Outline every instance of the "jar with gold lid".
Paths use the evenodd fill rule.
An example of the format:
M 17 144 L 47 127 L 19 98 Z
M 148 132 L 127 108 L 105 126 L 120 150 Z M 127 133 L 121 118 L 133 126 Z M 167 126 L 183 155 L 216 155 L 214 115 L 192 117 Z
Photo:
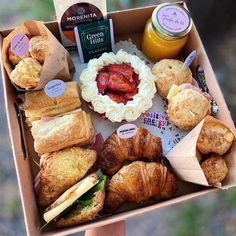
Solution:
M 142 44 L 142 50 L 146 56 L 150 59 L 154 61 L 160 60 L 164 58 L 175 58 L 179 53 L 187 41 L 188 39 L 188 35 L 192 27 L 192 20 L 188 11 L 183 7 L 181 5 L 169 3 L 160 5 L 156 7 L 152 14 L 152 17 L 147 21 L 143 35 Z

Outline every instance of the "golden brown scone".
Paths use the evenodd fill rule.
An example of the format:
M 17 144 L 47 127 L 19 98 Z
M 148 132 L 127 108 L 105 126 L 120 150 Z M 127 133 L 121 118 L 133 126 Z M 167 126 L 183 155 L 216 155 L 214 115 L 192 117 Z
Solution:
M 29 50 L 31 57 L 35 59 L 42 64 L 44 63 L 45 58 L 45 54 L 47 50 L 48 46 L 48 42 L 47 37 L 43 36 L 34 36 L 36 37 L 32 37 L 29 42 Z
M 79 109 L 72 112 L 67 113 L 61 116 L 44 119 L 42 118 L 41 120 L 32 122 L 32 127 L 31 131 L 34 139 L 34 148 L 37 153 L 42 154 L 57 151 L 62 149 L 73 145 L 84 146 L 92 144 L 94 136 L 94 128 L 90 116 L 83 111 Z
M 11 48 L 9 48 L 8 52 L 9 60 L 14 66 L 18 64 L 21 60 L 25 58 L 30 57 L 30 53 L 28 52 L 21 57 L 16 55 L 12 52 Z
M 166 98 L 170 89 L 173 84 L 178 85 L 180 85 L 184 83 L 192 83 L 192 75 L 191 70 L 187 67 L 183 67 L 183 62 L 173 59 L 164 59 L 156 63 L 152 69 L 152 72 L 154 76 L 155 76 L 157 80 L 156 81 L 157 88 L 159 95 Z
M 57 227 L 61 228 L 62 227 L 66 227 L 76 225 L 94 219 L 97 215 L 103 208 L 105 197 L 105 190 L 103 189 L 104 190 L 97 191 L 94 195 L 93 199 L 92 204 L 88 206 L 81 209 L 80 207 L 76 207 L 69 213 L 65 216 L 59 217 L 59 219 L 55 222 L 56 226 Z
M 168 100 L 168 105 L 167 114 L 171 122 L 179 128 L 185 130 L 189 130 L 195 127 L 201 120 L 205 118 L 206 115 L 210 113 L 211 105 L 210 107 L 210 102 L 199 92 L 195 90 L 191 89 L 187 89 L 181 91 L 175 95 L 175 96 Z
M 211 157 L 202 162 L 201 167 L 205 175 L 208 182 L 208 184 L 215 184 L 222 181 L 226 176 L 228 172 L 228 169 L 225 160 L 220 156 L 216 154 L 212 154 Z
M 140 161 L 135 161 L 128 165 L 121 168 L 111 179 L 108 186 L 107 196 L 105 202 L 107 211 L 112 212 L 116 210 L 119 206 L 125 202 L 135 202 L 139 203 L 147 200 L 152 197 L 156 196 L 160 196 L 162 198 L 173 198 L 177 189 L 177 182 L 175 176 L 168 171 L 166 167 L 158 163 L 153 162 L 147 163 Z
M 234 139 L 234 135 L 230 129 L 228 127 L 218 120 L 210 116 L 206 118 L 197 142 L 197 147 L 201 153 L 206 154 L 212 152 L 222 155 L 226 153 L 232 144 L 232 143 Z
M 41 119 L 41 117 L 48 116 L 53 116 L 77 109 L 77 108 L 81 107 L 81 103 L 79 95 L 79 87 L 77 82 L 73 81 L 71 82 L 65 82 L 65 92 L 59 96 L 54 98 L 50 97 L 45 94 L 44 90 L 27 92 L 25 94 L 25 100 L 23 104 L 22 103 L 22 108 L 25 112 L 26 117 L 29 124 L 33 121 Z
M 40 163 L 40 182 L 39 199 L 39 203 L 41 207 L 46 207 L 53 203 L 61 194 L 80 180 L 88 171 L 92 167 L 95 162 L 97 158 L 96 152 L 92 150 L 87 149 L 83 149 L 79 147 L 70 147 L 72 148 L 67 148 L 60 151 L 45 154 L 41 156 Z
M 42 68 L 41 64 L 34 59 L 32 58 L 26 58 L 22 60 L 21 60 L 18 65 L 17 64 L 15 68 L 11 73 L 10 78 L 14 84 L 15 83 L 18 86 L 24 89 L 28 89 L 35 88 L 40 80 L 40 76 L 42 69 Z
M 137 133 L 132 137 L 128 139 L 120 139 L 116 133 L 111 134 L 104 143 L 101 153 L 100 161 L 100 165 L 105 174 L 112 175 L 116 173 L 122 166 L 125 160 L 132 160 L 130 161 L 139 160 L 155 161 L 159 162 L 162 158 L 163 155 L 161 139 L 158 137 L 151 134 L 147 129 L 143 128 L 138 128 Z

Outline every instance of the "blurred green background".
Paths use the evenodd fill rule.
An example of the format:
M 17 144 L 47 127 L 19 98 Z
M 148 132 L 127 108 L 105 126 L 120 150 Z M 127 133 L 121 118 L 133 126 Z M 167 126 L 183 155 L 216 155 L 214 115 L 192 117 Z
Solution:
M 127 235 L 158 235 L 177 236 L 200 235 L 204 236 L 211 235 L 217 236 L 226 235 L 236 235 L 236 190 L 232 189 L 227 191 L 212 194 L 173 206 L 162 209 L 140 216 L 127 220 Z M 187 3 L 200 34 L 218 80 L 230 109 L 234 122 L 236 119 L 236 82 L 235 78 L 236 70 L 236 1 L 230 0 L 220 1 L 222 0 L 188 0 Z M 0 175 L 0 235 L 17 236 L 26 235 L 21 204 L 19 196 L 14 164 L 11 151 L 4 108 L 2 84 L 0 84 Z M 0 29 L 12 27 L 18 25 L 22 20 L 29 19 L 37 19 L 47 21 L 54 20 L 55 16 L 53 0 L 0 0 Z M 138 0 L 107 0 L 108 11 L 118 10 L 136 7 L 156 4 L 168 1 Z

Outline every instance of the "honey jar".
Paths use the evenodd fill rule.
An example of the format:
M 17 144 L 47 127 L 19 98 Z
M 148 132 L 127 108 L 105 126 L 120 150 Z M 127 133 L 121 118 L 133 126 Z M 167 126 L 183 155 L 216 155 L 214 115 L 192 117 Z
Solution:
M 188 11 L 183 7 L 177 4 L 168 3 L 166 4 L 162 4 L 156 7 L 153 12 L 151 18 L 147 21 L 143 35 L 142 42 L 142 50 L 146 56 L 150 59 L 154 61 L 158 61 L 164 58 L 176 58 L 188 39 L 188 35 L 192 27 L 192 20 Z

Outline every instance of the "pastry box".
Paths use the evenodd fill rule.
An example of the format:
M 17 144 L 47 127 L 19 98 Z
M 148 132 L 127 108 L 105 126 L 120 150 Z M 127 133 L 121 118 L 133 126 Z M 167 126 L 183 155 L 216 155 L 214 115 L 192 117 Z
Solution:
M 29 155 L 27 159 L 24 158 L 24 151 L 21 144 L 21 134 L 18 121 L 18 117 L 14 105 L 17 94 L 16 90 L 10 81 L 5 70 L 1 64 L 4 93 L 6 110 L 11 141 L 14 159 L 24 214 L 26 227 L 28 235 L 66 235 L 93 228 L 102 226 L 116 222 L 153 210 L 163 207 L 179 203 L 212 192 L 219 191 L 219 188 L 208 187 L 185 182 L 180 183 L 180 190 L 173 199 L 155 202 L 148 202 L 141 205 L 129 204 L 124 208 L 120 209 L 117 213 L 111 215 L 107 215 L 79 225 L 77 226 L 60 229 L 51 229 L 40 231 L 42 225 L 42 221 L 36 200 L 35 194 L 34 181 L 38 173 L 38 166 L 33 162 L 38 160 L 36 154 L 33 149 L 33 139 L 28 129 L 25 129 L 25 136 Z M 190 37 L 182 52 L 185 57 L 193 50 L 197 50 L 197 56 L 191 66 L 192 72 L 195 72 L 197 67 L 200 66 L 204 69 L 205 75 L 210 92 L 216 101 L 219 107 L 219 111 L 217 117 L 231 128 L 235 132 L 234 124 L 227 106 L 202 43 L 196 28 L 193 24 L 190 34 Z M 127 40 L 131 39 L 134 44 L 139 48 L 145 24 L 150 17 L 155 7 L 155 6 L 146 7 L 108 13 L 108 18 L 112 18 L 114 26 L 115 40 L 117 42 L 121 40 Z M 234 142 L 230 154 L 230 171 L 227 177 L 223 183 L 221 189 L 227 189 L 236 186 L 236 176 L 235 172 L 236 166 L 236 145 Z M 45 23 L 49 30 L 60 40 L 60 35 L 57 21 Z M 9 29 L 0 32 L 0 42 L 2 47 L 2 38 L 7 36 L 11 30 Z M 94 122 L 95 126 L 99 126 L 99 119 Z M 77 54 L 74 61 L 78 63 Z M 98 129 L 103 129 L 103 125 Z

